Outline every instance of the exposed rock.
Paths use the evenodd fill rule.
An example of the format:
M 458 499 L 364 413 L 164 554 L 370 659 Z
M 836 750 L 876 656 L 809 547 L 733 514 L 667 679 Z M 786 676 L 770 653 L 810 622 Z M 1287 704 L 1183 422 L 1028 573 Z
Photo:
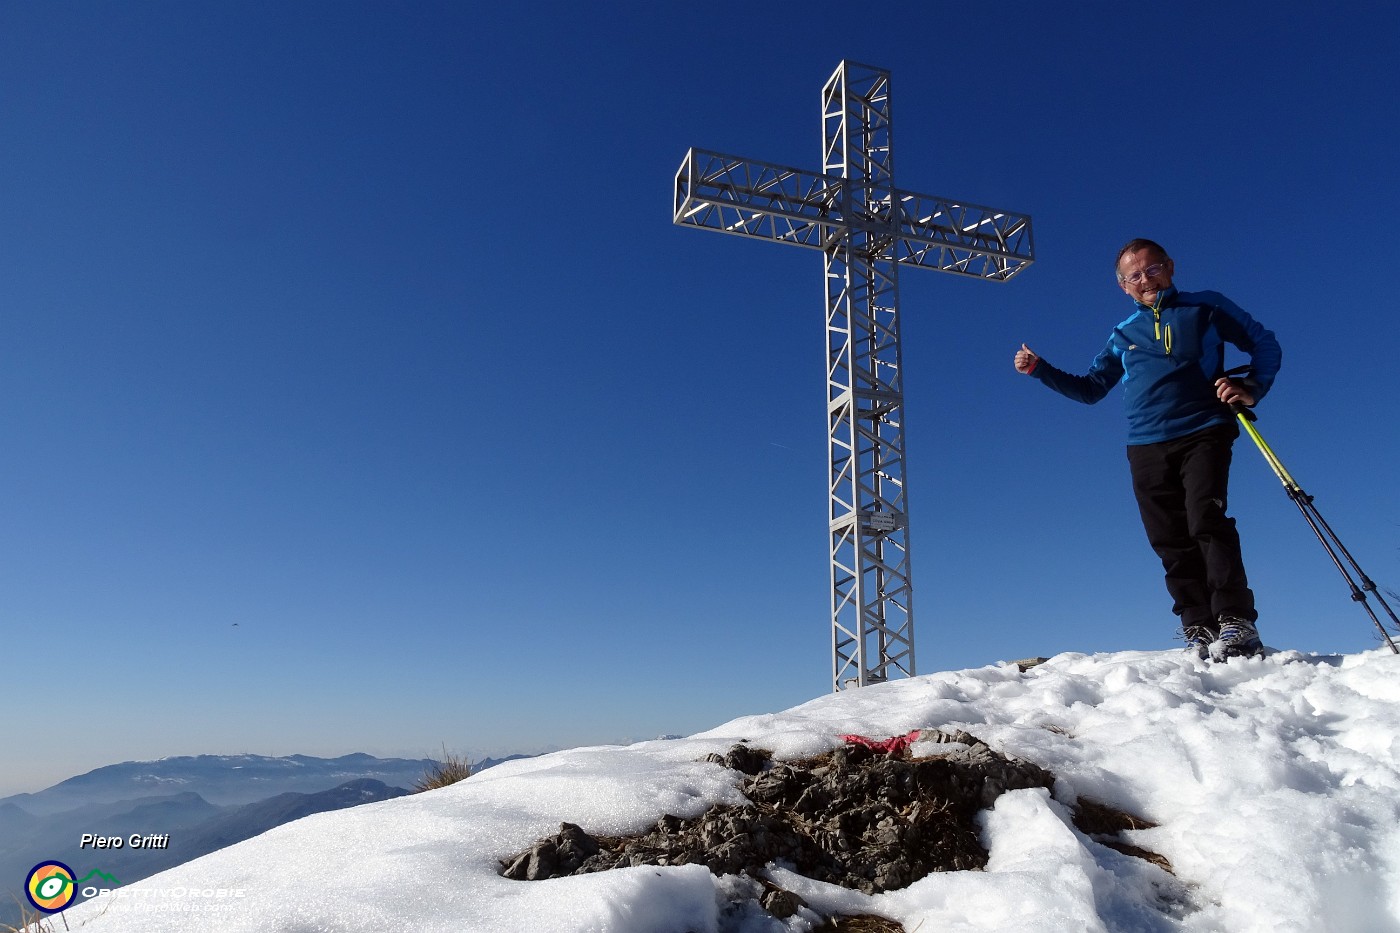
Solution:
M 760 901 L 763 908 L 778 919 L 785 919 L 795 914 L 805 903 L 799 896 L 785 890 L 775 888 L 766 892 Z
M 1042 657 L 1033 657 L 1009 662 L 1007 662 L 1015 665 L 1020 673 L 1025 673 L 1032 668 L 1047 662 L 1050 658 Z
M 725 767 L 749 775 L 756 775 L 766 767 L 771 757 L 771 752 L 744 744 L 736 744 L 724 755 L 713 754 L 707 755 L 705 760 L 720 764 Z
M 1128 842 L 1121 838 L 1123 831 L 1155 828 L 1157 824 L 1088 798 L 1080 798 L 1073 809 L 1073 822 L 1081 832 L 1098 842 L 1123 854 L 1148 861 L 1159 866 L 1169 873 L 1174 874 L 1170 861 L 1164 856 Z
M 632 866 L 703 864 L 722 879 L 729 879 L 726 896 L 740 915 L 762 909 L 775 918 L 787 918 L 807 909 L 800 898 L 763 880 L 765 866 L 776 863 L 811 878 L 873 894 L 903 888 L 934 871 L 982 869 L 989 858 L 979 841 L 975 817 L 1007 790 L 1053 786 L 1053 775 L 1035 764 L 1003 756 L 969 733 L 924 730 L 919 740 L 948 746 L 935 756 L 911 758 L 907 749 L 886 754 L 853 742 L 816 758 L 774 763 L 769 752 L 742 743 L 707 759 L 747 775 L 741 787 L 750 802 L 742 806 L 719 805 L 694 818 L 665 815 L 648 831 L 632 837 L 593 837 L 576 825 L 563 823 L 558 834 L 501 863 L 503 876 L 519 880 L 537 880 Z M 1120 832 L 1153 824 L 1085 799 L 1076 807 L 1076 823 L 1084 833 L 1123 852 L 1146 858 L 1154 855 L 1120 840 Z M 837 924 L 829 930 L 861 929 Z
M 502 863 L 505 877 L 533 880 L 639 865 L 704 864 L 717 875 L 746 874 L 758 878 L 767 863 L 777 862 L 815 879 L 873 893 L 903 888 L 931 871 L 983 868 L 988 858 L 978 839 L 974 816 L 1009 788 L 1050 787 L 1054 777 L 1038 766 L 1001 755 L 965 732 L 946 739 L 964 745 L 937 757 L 912 759 L 905 755 L 884 755 L 853 744 L 812 759 L 772 764 L 768 752 L 740 744 L 714 760 L 749 775 L 742 788 L 751 805 L 718 806 L 691 820 L 666 815 L 646 834 L 623 838 L 593 838 L 573 824 L 564 824 L 559 834 Z M 774 914 L 798 909 L 784 892 L 768 892 Z

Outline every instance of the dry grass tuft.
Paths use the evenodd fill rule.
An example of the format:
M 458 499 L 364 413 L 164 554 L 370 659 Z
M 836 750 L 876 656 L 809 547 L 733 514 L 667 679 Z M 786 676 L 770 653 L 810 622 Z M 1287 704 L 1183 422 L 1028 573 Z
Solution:
M 467 758 L 448 752 L 444 746 L 442 759 L 436 761 L 414 785 L 414 792 L 422 792 L 452 785 L 470 776 L 472 772 L 470 764 Z
M 20 901 L 16 898 L 19 909 L 19 927 L 7 924 L 0 925 L 0 933 L 56 933 L 57 928 L 53 922 L 53 915 L 47 915 L 31 909 L 26 903 Z
M 834 916 L 821 926 L 816 928 L 812 933 L 905 933 L 903 926 L 895 921 L 871 915 Z

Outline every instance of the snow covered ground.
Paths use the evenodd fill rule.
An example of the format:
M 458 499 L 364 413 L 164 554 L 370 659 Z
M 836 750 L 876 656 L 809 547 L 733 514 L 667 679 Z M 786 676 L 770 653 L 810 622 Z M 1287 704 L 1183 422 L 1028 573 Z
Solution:
M 966 730 L 1002 752 L 1041 764 L 1059 777 L 1053 798 L 1043 791 L 1012 791 L 983 816 L 983 839 L 992 856 L 987 871 L 934 874 L 900 891 L 872 897 L 811 881 L 774 867 L 772 877 L 820 911 L 876 914 L 900 921 L 908 931 L 1233 931 L 1400 932 L 1400 658 L 1383 649 L 1355 656 L 1306 656 L 1294 652 L 1212 665 L 1173 651 L 1059 656 L 1022 674 L 1011 664 L 932 675 L 820 698 L 784 712 L 744 717 L 690 738 L 578 749 L 504 764 L 443 790 L 309 817 L 67 910 L 68 925 L 84 931 L 318 933 L 379 930 L 528 933 L 756 933 L 810 929 L 811 911 L 783 923 L 723 908 L 732 883 L 698 866 L 629 869 L 541 882 L 513 882 L 498 876 L 498 862 L 572 821 L 595 835 L 640 832 L 666 813 L 692 817 L 718 802 L 740 803 L 737 774 L 698 759 L 745 739 L 788 759 L 833 749 L 844 732 L 884 738 L 922 727 Z M 1128 835 L 1133 843 L 1168 857 L 1176 875 L 1104 847 L 1072 828 L 1065 805 L 1083 795 L 1160 824 Z M 72 865 L 81 874 L 102 865 Z

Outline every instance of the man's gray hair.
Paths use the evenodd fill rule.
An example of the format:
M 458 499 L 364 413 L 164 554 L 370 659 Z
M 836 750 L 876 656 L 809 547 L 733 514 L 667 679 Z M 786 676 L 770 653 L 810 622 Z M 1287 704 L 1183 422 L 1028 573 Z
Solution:
M 1152 240 L 1138 237 L 1131 240 L 1119 250 L 1115 260 L 1115 274 L 1118 274 L 1118 267 L 1124 255 L 1144 249 L 1153 250 L 1163 262 L 1171 260 L 1169 256 L 1161 245 Z M 1118 275 L 1119 280 L 1123 277 Z

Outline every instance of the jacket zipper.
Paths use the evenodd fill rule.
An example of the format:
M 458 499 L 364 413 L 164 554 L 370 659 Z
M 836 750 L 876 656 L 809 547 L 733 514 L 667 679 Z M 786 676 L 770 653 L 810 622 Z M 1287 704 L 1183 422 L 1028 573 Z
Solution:
M 1172 337 L 1170 324 L 1161 325 L 1160 304 L 1154 304 L 1151 309 L 1154 317 L 1154 338 L 1163 345 L 1166 357 L 1170 357 L 1172 353 Z

